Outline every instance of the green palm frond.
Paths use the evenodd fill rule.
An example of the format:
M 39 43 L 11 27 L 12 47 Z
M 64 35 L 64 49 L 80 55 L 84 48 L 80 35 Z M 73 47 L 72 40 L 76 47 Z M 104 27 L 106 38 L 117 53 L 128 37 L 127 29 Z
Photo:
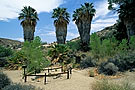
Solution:
M 109 5 L 108 8 L 110 10 L 114 10 L 118 11 L 120 19 L 121 18 L 128 18 L 135 17 L 135 0 L 108 0 Z M 115 8 L 114 6 L 113 8 L 114 4 L 119 5 Z
M 64 21 L 68 24 L 69 23 L 69 19 L 70 17 L 69 13 L 68 13 L 66 8 L 62 8 L 58 7 L 58 8 L 53 9 L 52 18 L 56 18 L 55 19 L 54 23 L 58 22 L 60 19 L 60 18 L 64 20 L 62 21 Z
M 93 3 L 85 3 L 83 4 L 85 5 L 81 4 L 81 8 L 76 9 L 73 13 L 74 13 L 73 16 L 73 21 L 80 19 L 81 17 L 87 13 L 88 13 L 88 15 L 93 17 L 95 15 L 96 11 L 94 8 Z
M 38 15 L 35 9 L 29 6 L 27 7 L 28 6 L 23 6 L 25 7 L 21 10 L 21 14 L 20 12 L 19 15 L 18 20 L 22 20 L 21 25 L 31 24 L 32 25 L 36 25 L 37 21 L 38 19 L 39 21 Z

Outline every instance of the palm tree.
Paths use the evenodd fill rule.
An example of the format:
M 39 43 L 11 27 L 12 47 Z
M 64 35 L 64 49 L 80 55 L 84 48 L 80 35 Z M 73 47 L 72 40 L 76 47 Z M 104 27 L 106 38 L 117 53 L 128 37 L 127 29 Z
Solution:
M 21 20 L 21 24 L 23 28 L 24 36 L 24 40 L 27 41 L 25 40 L 30 41 L 34 39 L 34 37 L 35 27 L 37 23 L 37 20 L 39 20 L 37 13 L 35 9 L 29 6 L 28 7 L 26 6 L 21 10 L 21 14 L 20 12 L 18 19 Z
M 56 28 L 56 33 L 57 43 L 60 44 L 65 44 L 67 33 L 67 26 L 69 23 L 69 17 L 70 19 L 69 13 L 65 10 L 68 10 L 66 8 L 62 8 L 58 7 L 59 8 L 53 9 L 52 18 L 55 18 L 54 22 L 55 30 Z
M 82 7 L 78 9 L 75 10 L 77 11 L 74 11 L 73 17 L 73 21 L 75 21 L 75 25 L 76 24 L 80 35 L 81 41 L 81 45 L 84 51 L 88 51 L 89 49 L 88 45 L 89 46 L 90 39 L 90 35 L 91 23 L 92 19 L 95 14 L 96 10 L 92 7 L 94 7 L 93 4 L 94 3 L 83 3 L 85 4 L 80 6 Z
M 135 0 L 108 0 L 109 4 L 109 7 L 108 8 L 112 10 L 116 10 L 117 11 L 119 15 L 119 19 L 123 22 L 126 27 L 127 31 L 128 39 L 130 39 L 130 35 L 131 36 L 135 35 Z M 115 4 L 117 4 L 117 7 L 116 8 L 112 6 Z

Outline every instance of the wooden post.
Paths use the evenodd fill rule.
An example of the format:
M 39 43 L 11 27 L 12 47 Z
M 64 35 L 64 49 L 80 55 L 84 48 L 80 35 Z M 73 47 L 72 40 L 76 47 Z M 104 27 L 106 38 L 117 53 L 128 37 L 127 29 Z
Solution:
M 25 79 L 24 82 L 27 82 L 27 75 L 25 75 Z
M 61 72 L 63 72 L 63 65 L 61 68 Z
M 49 67 L 48 69 L 48 74 L 49 72 Z
M 27 82 L 27 76 L 25 71 L 25 67 L 24 69 L 24 82 Z
M 67 70 L 67 79 L 69 79 L 69 70 Z
M 26 67 L 28 66 L 24 65 L 21 67 L 24 68 L 24 82 L 28 81 L 27 80 L 26 69 Z
M 72 74 L 72 68 L 70 66 L 70 74 Z
M 46 78 L 46 72 L 45 74 L 44 85 L 45 85 L 47 81 Z
M 35 70 L 35 76 L 36 74 L 36 68 Z

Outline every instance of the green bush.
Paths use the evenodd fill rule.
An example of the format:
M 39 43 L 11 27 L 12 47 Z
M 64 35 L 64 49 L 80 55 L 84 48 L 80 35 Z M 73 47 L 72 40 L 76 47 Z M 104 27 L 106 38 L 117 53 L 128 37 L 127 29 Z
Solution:
M 87 58 L 81 61 L 80 66 L 82 69 L 90 67 L 93 67 L 97 65 L 96 61 L 97 63 L 97 60 L 90 58 L 92 57 L 87 57 Z
M 115 55 L 117 51 L 116 52 L 117 48 L 116 48 L 118 44 L 118 42 L 115 37 L 110 38 L 102 40 L 101 40 L 99 36 L 95 35 L 97 34 L 95 33 L 91 35 L 91 39 L 90 43 L 92 43 L 90 45 L 92 54 L 93 54 L 95 58 L 106 57 L 107 56 L 111 56 Z
M 6 86 L 11 84 L 11 80 L 8 78 L 8 76 L 1 72 L 0 73 L 0 90 Z
M 2 90 L 43 90 L 39 88 L 37 88 L 33 87 L 35 86 L 30 85 L 26 85 L 16 84 L 11 84 L 13 85 L 9 85 L 3 88 Z
M 81 49 L 80 43 L 80 40 L 75 40 L 77 41 L 70 41 L 65 44 L 72 50 L 75 51 L 77 51 Z
M 116 83 L 108 82 L 108 80 L 102 80 L 100 81 L 96 81 L 92 86 L 92 90 L 135 90 L 135 88 L 133 88 L 133 87 L 130 83 L 126 82 L 125 84 L 125 82 L 118 84 L 120 83 Z
M 115 75 L 118 71 L 118 67 L 114 64 L 110 62 L 105 62 L 101 63 L 101 64 L 98 69 L 99 73 L 104 73 L 106 75 Z
M 0 45 L 0 57 L 7 57 L 13 54 L 12 50 L 10 48 L 6 48 Z
M 102 40 L 101 48 L 100 52 L 101 56 L 100 54 L 101 57 L 110 56 L 108 57 L 115 55 L 117 51 L 116 50 L 116 49 L 118 42 L 115 37 L 111 37 L 113 38 L 107 39 Z

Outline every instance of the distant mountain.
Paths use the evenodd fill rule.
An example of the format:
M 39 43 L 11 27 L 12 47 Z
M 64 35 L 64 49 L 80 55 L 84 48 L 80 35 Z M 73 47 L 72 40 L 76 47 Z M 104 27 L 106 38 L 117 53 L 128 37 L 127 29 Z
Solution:
M 22 42 L 15 40 L 8 39 L 2 38 L 0 38 L 0 45 L 7 47 L 10 47 L 14 49 L 20 48 L 22 46 Z

